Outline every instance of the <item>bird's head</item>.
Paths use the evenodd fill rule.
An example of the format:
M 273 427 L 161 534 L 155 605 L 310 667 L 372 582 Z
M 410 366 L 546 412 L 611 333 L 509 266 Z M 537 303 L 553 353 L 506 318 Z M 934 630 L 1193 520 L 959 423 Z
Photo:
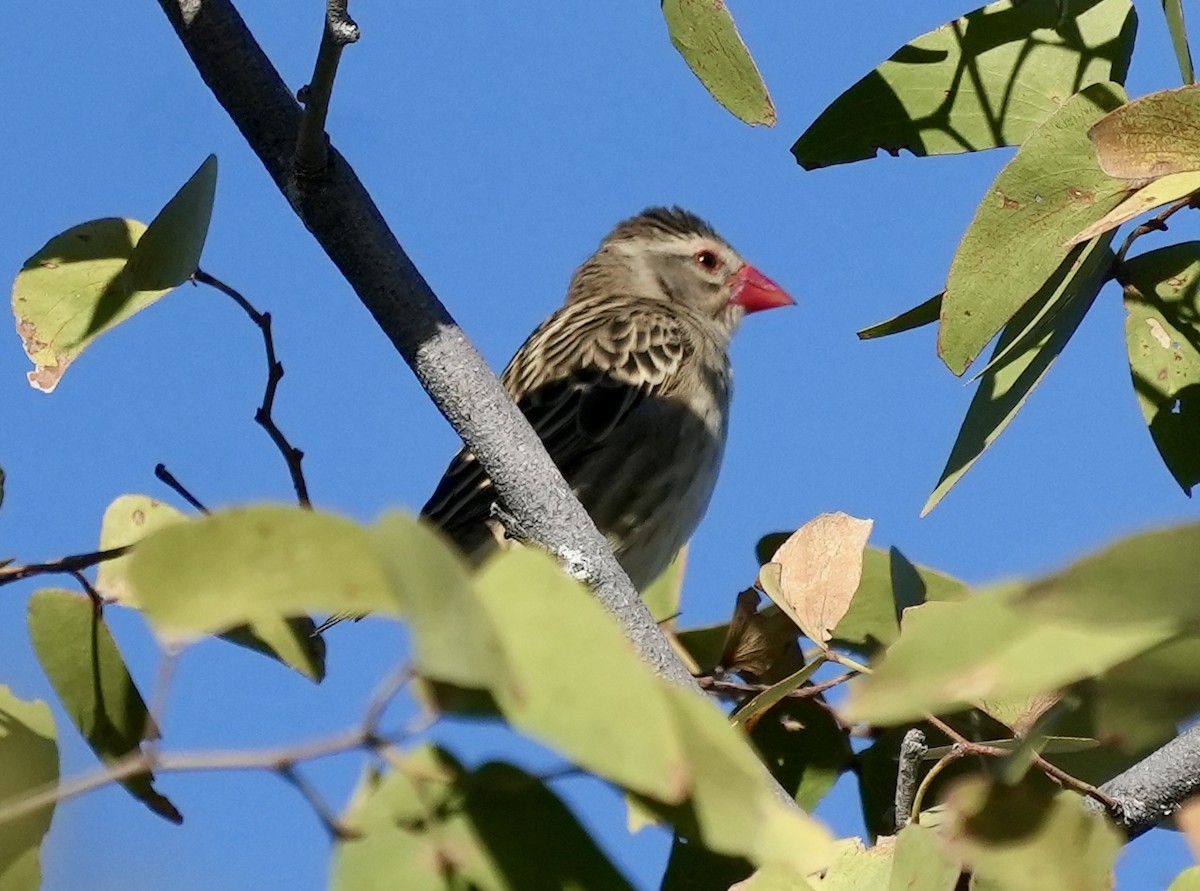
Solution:
M 681 208 L 652 208 L 619 224 L 603 241 L 599 250 L 580 267 L 572 281 L 567 297 L 568 303 L 603 292 L 671 302 L 715 320 L 730 334 L 746 313 L 795 304 L 793 299 L 778 285 L 747 262 L 703 220 Z

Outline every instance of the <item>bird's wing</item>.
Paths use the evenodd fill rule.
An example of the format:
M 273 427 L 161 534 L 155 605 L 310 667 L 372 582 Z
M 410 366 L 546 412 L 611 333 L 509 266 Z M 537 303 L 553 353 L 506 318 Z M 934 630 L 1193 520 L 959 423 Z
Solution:
M 692 348 L 686 328 L 678 317 L 656 305 L 609 300 L 599 306 L 583 301 L 570 304 L 553 315 L 528 338 L 500 378 L 543 442 L 549 454 L 568 479 L 578 462 L 603 444 L 626 416 L 646 397 L 669 386 Z M 490 481 L 469 450 L 463 449 L 453 460 L 422 513 L 460 543 L 487 521 L 495 495 Z

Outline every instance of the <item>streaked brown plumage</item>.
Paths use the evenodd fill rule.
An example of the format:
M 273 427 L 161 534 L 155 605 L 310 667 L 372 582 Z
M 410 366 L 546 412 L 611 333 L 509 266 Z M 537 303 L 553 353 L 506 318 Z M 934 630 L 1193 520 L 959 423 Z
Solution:
M 529 336 L 501 378 L 639 590 L 653 581 L 692 534 L 707 507 L 717 477 L 726 438 L 731 379 L 727 347 L 744 313 L 793 303 L 786 293 L 747 263 L 703 220 L 681 209 L 653 208 L 619 224 L 574 275 L 564 305 Z M 472 455 L 464 449 L 456 456 L 422 512 L 476 562 L 494 550 L 503 535 L 490 515 L 495 491 Z

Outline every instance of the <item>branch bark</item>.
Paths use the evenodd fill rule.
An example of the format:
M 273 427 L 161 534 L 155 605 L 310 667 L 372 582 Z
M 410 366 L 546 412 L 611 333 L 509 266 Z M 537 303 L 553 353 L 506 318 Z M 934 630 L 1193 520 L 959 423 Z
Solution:
M 1183 801 L 1200 792 L 1200 726 L 1193 726 L 1129 769 L 1100 786 L 1100 790 L 1120 805 L 1120 814 L 1109 814 L 1131 839 L 1143 834 L 1171 816 Z M 1100 808 L 1098 803 L 1089 801 L 1092 806 Z
M 520 521 L 532 540 L 557 556 L 575 575 L 589 584 L 602 604 L 613 613 L 644 660 L 661 676 L 698 690 L 695 680 L 675 655 L 601 535 L 490 368 L 446 311 L 389 229 L 376 205 L 345 159 L 330 144 L 327 168 L 315 174 L 297 171 L 293 163 L 302 120 L 301 108 L 228 0 L 158 0 L 199 73 L 296 212 L 415 373 L 427 392 L 491 477 L 506 509 Z

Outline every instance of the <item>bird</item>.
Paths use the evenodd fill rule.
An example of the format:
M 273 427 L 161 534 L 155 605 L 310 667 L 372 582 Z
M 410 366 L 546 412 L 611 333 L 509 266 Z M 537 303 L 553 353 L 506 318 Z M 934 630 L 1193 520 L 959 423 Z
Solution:
M 505 369 L 500 380 L 540 438 L 564 478 L 607 540 L 635 588 L 641 591 L 654 581 L 691 537 L 707 509 L 718 475 L 727 438 L 732 381 L 728 347 L 744 315 L 794 304 L 787 292 L 749 263 L 702 218 L 679 207 L 652 207 L 617 224 L 572 276 L 564 304 L 532 332 Z M 474 566 L 505 545 L 505 533 L 494 506 L 502 507 L 489 477 L 465 446 L 453 459 L 420 514 L 426 522 L 440 530 Z

